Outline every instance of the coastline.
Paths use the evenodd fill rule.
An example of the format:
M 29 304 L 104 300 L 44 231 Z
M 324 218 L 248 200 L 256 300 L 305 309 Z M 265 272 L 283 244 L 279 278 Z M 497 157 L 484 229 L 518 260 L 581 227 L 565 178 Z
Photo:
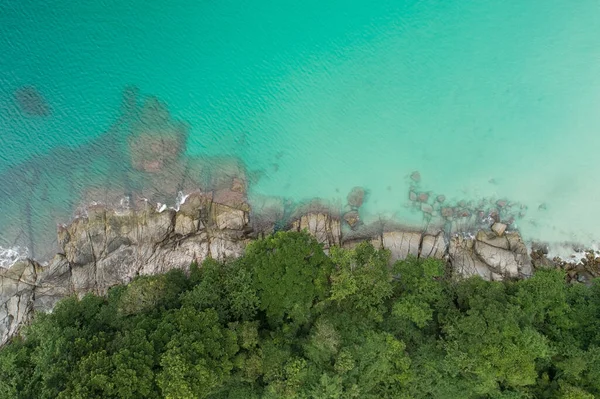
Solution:
M 178 209 L 160 204 L 152 205 L 148 200 L 122 201 L 118 207 L 96 204 L 88 207 L 69 224 L 58 226 L 58 242 L 61 249 L 47 264 L 28 259 L 17 261 L 8 268 L 0 268 L 0 345 L 5 343 L 30 321 L 35 312 L 49 312 L 60 299 L 73 295 L 82 296 L 88 293 L 105 295 L 110 287 L 127 283 L 137 276 L 163 273 L 176 268 L 187 272 L 193 262 L 201 263 L 210 257 L 222 261 L 241 256 L 247 243 L 277 231 L 306 231 L 327 249 L 334 245 L 350 248 L 363 241 L 370 241 L 375 247 L 390 250 L 391 262 L 412 256 L 424 258 L 431 257 L 444 260 L 450 272 L 458 278 L 477 276 L 489 280 L 527 278 L 539 267 L 559 267 L 568 271 L 569 280 L 585 283 L 595 276 L 600 259 L 587 254 L 587 263 L 575 264 L 548 259 L 540 245 L 529 251 L 517 231 L 506 230 L 507 225 L 497 222 L 474 234 L 447 233 L 442 230 L 420 230 L 385 220 L 358 226 L 353 229 L 338 211 L 332 210 L 321 200 L 295 207 L 291 213 L 271 205 L 259 212 L 251 210 L 244 193 L 230 189 L 208 192 L 195 191 L 181 196 Z
M 344 200 L 313 199 L 301 202 L 279 197 L 256 196 L 251 189 L 261 177 L 260 171 L 250 171 L 240 159 L 230 156 L 194 157 L 185 154 L 188 126 L 170 115 L 166 105 L 154 97 L 140 98 L 136 88 L 124 90 L 121 115 L 107 133 L 78 151 L 62 149 L 24 163 L 0 175 L 0 182 L 13 185 L 21 197 L 6 210 L 17 212 L 12 220 L 3 220 L 2 234 L 15 236 L 13 244 L 0 250 L 0 321 L 0 346 L 16 334 L 31 318 L 36 311 L 50 312 L 57 301 L 69 295 L 105 294 L 110 287 L 129 282 L 136 276 L 162 273 L 175 268 L 187 271 L 192 262 L 200 263 L 208 258 L 224 260 L 241 256 L 247 243 L 277 231 L 308 231 L 327 249 L 333 246 L 351 247 L 362 241 L 370 241 L 375 247 L 389 249 L 391 262 L 411 256 L 444 259 L 450 272 L 460 278 L 476 276 L 489 280 L 527 278 L 539 267 L 558 267 L 568 271 L 568 280 L 586 283 L 600 271 L 600 252 L 580 250 L 578 257 L 566 260 L 555 256 L 548 245 L 523 241 L 517 225 L 526 215 L 527 207 L 505 198 L 453 201 L 422 186 L 420 172 L 414 171 L 404 177 L 409 187 L 404 203 L 414 217 L 409 223 L 393 216 L 370 215 L 365 209 L 370 193 L 366 187 L 353 187 Z M 65 198 L 60 211 L 48 207 L 50 195 Z M 64 214 L 74 215 L 67 224 L 59 224 L 56 240 L 51 231 Z M 99 164 L 100 173 L 91 176 L 88 171 Z M 31 213 L 31 201 L 35 201 L 39 214 Z M 68 176 L 60 175 L 68 169 Z

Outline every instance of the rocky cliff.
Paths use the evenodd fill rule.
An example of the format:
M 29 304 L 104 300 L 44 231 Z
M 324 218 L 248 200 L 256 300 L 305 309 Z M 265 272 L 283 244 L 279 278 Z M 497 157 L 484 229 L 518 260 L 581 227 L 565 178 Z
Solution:
M 249 204 L 233 195 L 195 192 L 186 197 L 178 210 L 158 208 L 142 201 L 135 206 L 118 209 L 101 206 L 88 207 L 86 214 L 77 218 L 68 225 L 59 227 L 58 240 L 61 250 L 48 264 L 42 265 L 32 260 L 20 260 L 8 268 L 0 268 L 0 344 L 4 344 L 38 311 L 50 311 L 60 299 L 74 294 L 81 296 L 86 293 L 105 294 L 110 287 L 129 282 L 136 276 L 162 273 L 175 268 L 187 270 L 192 262 L 200 262 L 209 257 L 221 260 L 240 256 L 248 242 L 260 235 L 275 230 L 276 220 L 250 214 Z M 503 228 L 479 232 L 475 237 L 455 235 L 449 238 L 444 232 L 426 233 L 387 226 L 382 223 L 366 226 L 354 231 L 343 228 L 344 219 L 324 209 L 308 208 L 292 214 L 286 228 L 297 231 L 306 230 L 327 248 L 336 245 L 351 247 L 364 240 L 371 241 L 376 247 L 390 249 L 392 261 L 412 256 L 445 259 L 456 273 L 463 276 L 479 275 L 489 280 L 527 276 L 532 273 L 531 261 L 524 243 L 516 232 L 505 232 Z

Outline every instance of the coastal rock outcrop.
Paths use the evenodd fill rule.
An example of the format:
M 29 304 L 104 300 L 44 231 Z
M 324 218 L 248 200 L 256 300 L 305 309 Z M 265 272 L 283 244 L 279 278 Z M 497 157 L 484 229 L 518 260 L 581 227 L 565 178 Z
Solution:
M 323 244 L 325 249 L 327 249 L 334 245 L 340 245 L 341 239 L 341 228 L 340 219 L 325 211 L 318 212 L 310 212 L 301 216 L 292 223 L 292 230 L 297 231 L 305 230 L 315 237 L 319 243 Z
M 415 232 L 393 231 L 382 233 L 382 246 L 390 251 L 391 262 L 394 262 L 400 259 L 405 259 L 410 255 L 416 257 L 418 256 L 422 237 L 421 233 Z
M 288 220 L 287 229 L 294 231 L 306 230 L 320 242 L 326 250 L 334 246 L 352 247 L 363 241 L 370 241 L 375 247 L 390 250 L 391 262 L 411 257 L 446 259 L 457 274 L 464 277 L 477 275 L 489 280 L 530 276 L 532 272 L 531 261 L 526 248 L 518 233 L 495 228 L 480 231 L 474 236 L 454 235 L 450 238 L 445 231 L 414 231 L 382 221 L 367 225 L 362 224 L 353 230 L 341 228 L 342 217 L 320 204 L 311 204 L 284 218 L 286 205 L 279 201 L 264 201 L 263 210 L 271 210 L 266 219 L 260 215 L 252 215 L 242 190 L 226 187 L 214 192 L 194 192 L 178 200 L 178 209 L 152 206 L 148 201 L 139 201 L 130 206 L 113 207 L 96 205 L 85 208 L 85 213 L 73 220 L 70 224 L 58 227 L 58 244 L 62 251 L 43 266 L 33 260 L 18 260 L 8 268 L 0 268 L 0 346 L 16 334 L 22 326 L 30 321 L 34 311 L 50 311 L 60 299 L 72 295 L 84 296 L 87 292 L 103 295 L 113 286 L 130 282 L 136 276 L 163 273 L 173 269 L 187 270 L 193 262 L 201 262 L 209 257 L 222 260 L 241 256 L 246 246 L 252 239 L 282 228 L 284 220 Z M 253 226 L 267 228 L 263 233 L 253 230 Z
M 102 295 L 112 286 L 127 283 L 137 276 L 163 273 L 173 269 L 188 270 L 192 262 L 201 262 L 209 256 L 221 260 L 240 256 L 249 240 L 248 233 L 249 216 L 247 203 L 237 207 L 213 202 L 211 193 L 197 193 L 189 194 L 178 211 L 171 209 L 157 209 L 144 201 L 136 207 L 125 210 L 101 206 L 87 207 L 87 215 L 75 219 L 70 225 L 58 227 L 58 243 L 63 251 L 44 266 L 30 260 L 16 262 L 9 268 L 0 268 L 0 346 L 16 333 L 21 326 L 29 321 L 34 311 L 50 311 L 60 299 L 73 294 L 81 296 L 89 292 Z
M 500 280 L 504 278 L 530 277 L 533 271 L 530 257 L 526 247 L 518 233 L 512 232 L 499 236 L 493 232 L 479 231 L 475 237 L 465 237 L 457 235 L 450 240 L 449 251 L 449 257 L 450 263 L 456 272 L 465 277 L 476 275 L 489 280 Z
M 0 269 L 0 345 L 5 343 L 9 338 L 16 334 L 21 326 L 29 322 L 31 318 L 33 309 L 34 297 L 38 268 L 36 263 L 26 260 L 15 263 L 8 269 Z

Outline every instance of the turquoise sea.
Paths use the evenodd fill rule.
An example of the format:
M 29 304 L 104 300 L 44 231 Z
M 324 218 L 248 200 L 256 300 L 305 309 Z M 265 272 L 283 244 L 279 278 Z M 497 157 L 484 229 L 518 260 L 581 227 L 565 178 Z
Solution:
M 514 224 L 528 239 L 552 242 L 575 241 L 589 246 L 600 240 L 600 167 L 597 160 L 600 147 L 600 3 L 596 0 L 482 0 L 278 1 L 214 0 L 160 2 L 153 0 L 50 1 L 0 0 L 0 252 L 7 256 L 9 248 L 29 248 L 31 256 L 46 257 L 58 223 L 67 222 L 78 205 L 92 193 L 112 185 L 122 192 L 128 167 L 120 156 L 131 127 L 123 118 L 122 92 L 134 85 L 142 96 L 155 96 L 167 105 L 173 120 L 183 121 L 189 126 L 184 156 L 212 163 L 215 155 L 240 159 L 251 176 L 250 197 L 254 202 L 271 195 L 299 202 L 316 196 L 343 205 L 352 186 L 363 186 L 368 194 L 360 216 L 367 220 L 383 216 L 420 224 L 424 215 L 407 205 L 411 172 L 420 171 L 419 190 L 445 195 L 447 203 L 506 200 L 518 204 L 519 214 Z M 143 174 L 137 174 L 138 186 L 145 186 Z

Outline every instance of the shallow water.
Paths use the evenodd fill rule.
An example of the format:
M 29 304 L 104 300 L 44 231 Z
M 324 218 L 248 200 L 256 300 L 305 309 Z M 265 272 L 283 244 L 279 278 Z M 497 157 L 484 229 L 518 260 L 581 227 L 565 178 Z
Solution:
M 598 242 L 600 188 L 596 156 L 600 135 L 600 4 L 596 0 L 504 1 L 303 1 L 184 1 L 170 7 L 140 0 L 89 2 L 2 0 L 0 12 L 0 247 L 27 247 L 39 258 L 50 252 L 56 224 L 68 220 L 76 206 L 92 197 L 140 190 L 164 201 L 154 177 L 131 169 L 127 139 L 134 129 L 122 103 L 122 91 L 131 84 L 141 89 L 141 98 L 154 94 L 168 105 L 172 120 L 186 121 L 186 164 L 212 164 L 212 156 L 234 157 L 215 163 L 220 168 L 239 168 L 233 158 L 240 158 L 252 179 L 250 197 L 279 196 L 298 201 L 320 197 L 343 205 L 352 186 L 364 186 L 368 194 L 360 215 L 367 220 L 384 215 L 415 223 L 423 222 L 423 213 L 409 206 L 410 174 L 417 169 L 423 177 L 416 190 L 446 195 L 447 203 L 507 200 L 515 203 L 515 224 L 529 240 Z M 189 186 L 181 182 L 164 190 L 169 191 Z M 177 167 L 168 172 L 177 177 Z

